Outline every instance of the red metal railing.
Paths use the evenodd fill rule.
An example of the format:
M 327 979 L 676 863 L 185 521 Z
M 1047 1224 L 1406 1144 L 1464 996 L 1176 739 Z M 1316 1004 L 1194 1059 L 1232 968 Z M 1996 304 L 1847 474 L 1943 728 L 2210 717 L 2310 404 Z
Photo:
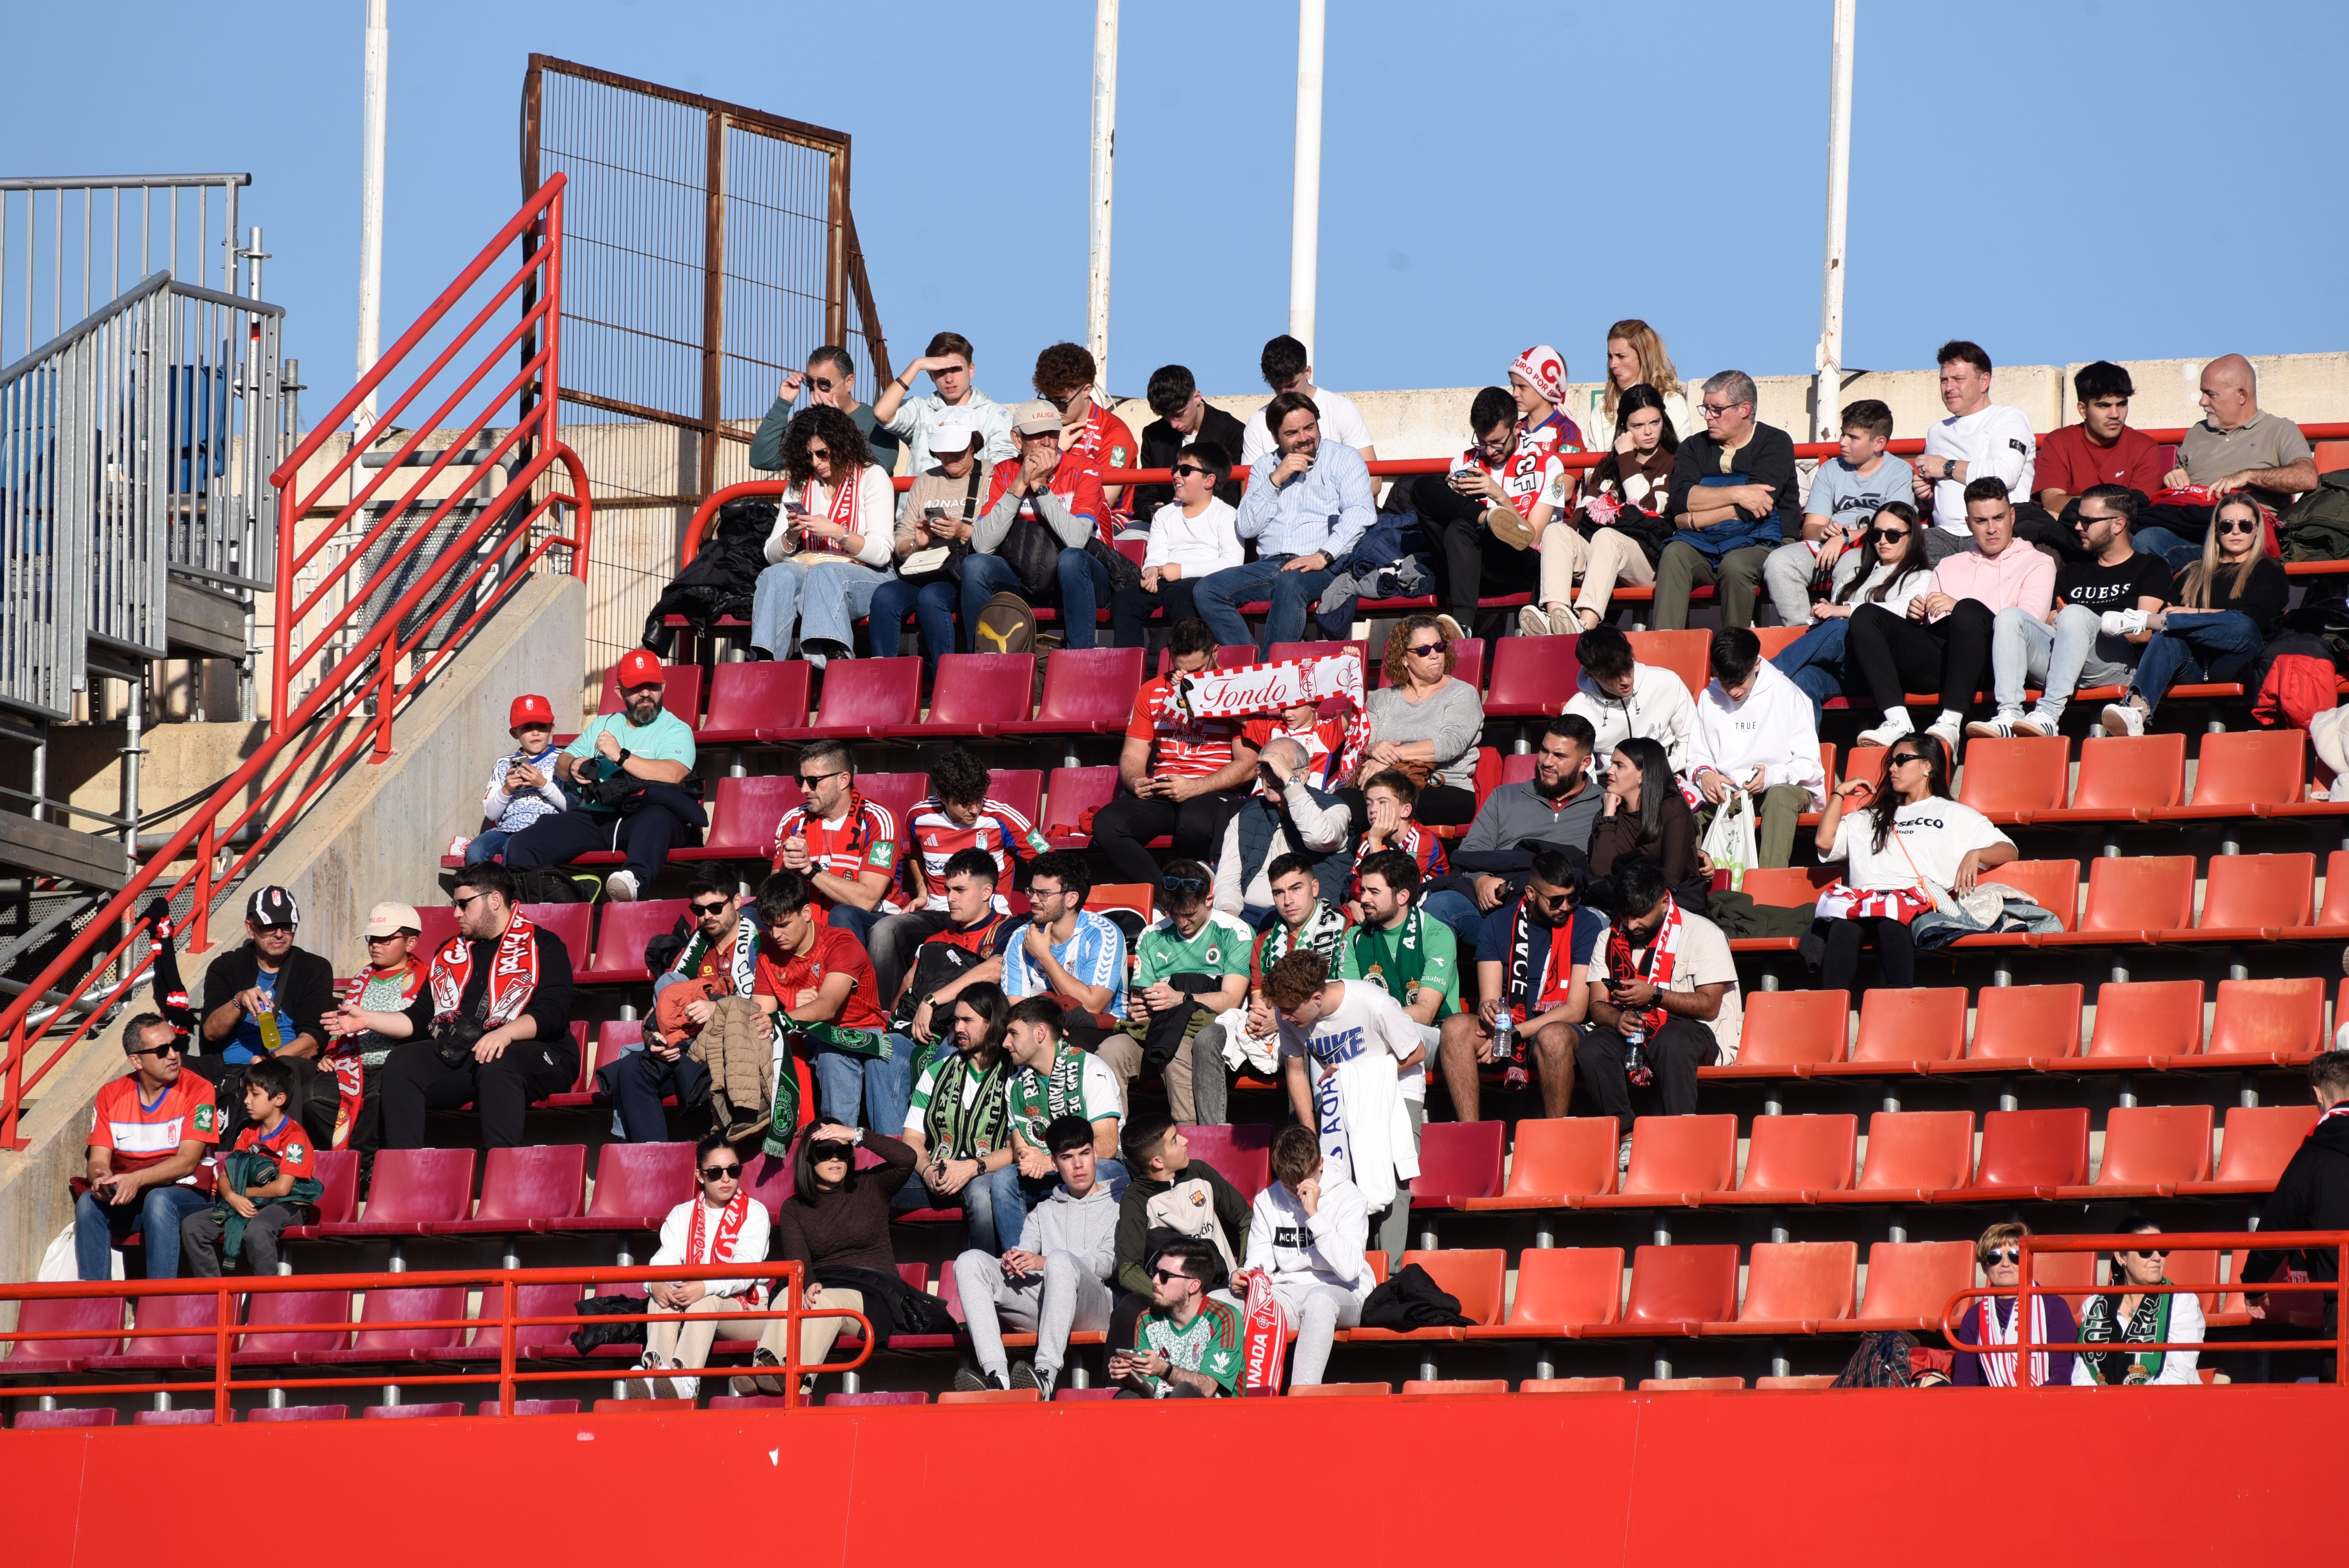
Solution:
M 584 1360 L 558 1369 L 520 1370 L 518 1329 L 677 1320 L 676 1314 L 522 1314 L 517 1307 L 522 1289 L 543 1285 L 632 1284 L 719 1278 L 778 1281 L 766 1306 L 746 1305 L 719 1316 L 720 1326 L 782 1320 L 787 1324 L 781 1375 L 787 1408 L 801 1406 L 800 1375 L 820 1369 L 800 1361 L 798 1327 L 805 1318 L 843 1317 L 855 1324 L 863 1344 L 853 1359 L 823 1364 L 825 1374 L 852 1370 L 869 1360 L 874 1337 L 870 1319 L 861 1310 L 804 1305 L 802 1296 L 802 1266 L 794 1261 L 753 1264 L 276 1275 L 231 1279 L 33 1284 L 0 1285 L 0 1300 L 120 1298 L 140 1301 L 168 1296 L 217 1295 L 216 1322 L 209 1328 L 181 1325 L 94 1331 L 88 1327 L 9 1333 L 23 1344 L 124 1338 L 132 1356 L 142 1339 L 211 1337 L 214 1347 L 209 1377 L 44 1383 L 14 1390 L 18 1395 L 66 1398 L 209 1394 L 216 1423 L 228 1421 L 233 1393 L 254 1390 L 497 1385 L 499 1415 L 512 1415 L 518 1385 L 670 1377 L 676 1373 Z M 290 1377 L 285 1371 L 326 1364 L 302 1359 L 316 1351 L 291 1351 L 289 1360 L 248 1361 L 239 1377 L 235 1342 L 254 1335 L 459 1333 L 498 1329 L 498 1350 L 479 1357 L 482 1371 L 410 1372 L 411 1358 L 389 1349 L 374 1373 Z M 239 1324 L 237 1298 L 288 1293 L 434 1289 L 480 1290 L 480 1314 L 474 1317 Z
M 2020 1242 L 2018 1286 L 1979 1286 L 1957 1293 L 1944 1308 L 1939 1324 L 1945 1342 L 1953 1350 L 1979 1353 L 1983 1347 L 1956 1339 L 1951 1318 L 1969 1301 L 1992 1296 L 2016 1298 L 2014 1344 L 1988 1353 L 2015 1358 L 2017 1369 L 2025 1368 L 2033 1352 L 2077 1351 L 2078 1342 L 2044 1343 L 2031 1337 L 2034 1303 L 2043 1296 L 2120 1294 L 2199 1295 L 2217 1289 L 2214 1285 L 2172 1284 L 2143 1287 L 2118 1284 L 2095 1288 L 2034 1279 L 2033 1258 L 2045 1253 L 2111 1251 L 2140 1246 L 2148 1239 L 2142 1233 L 2075 1236 L 2028 1235 Z M 2335 1358 L 2335 1385 L 2349 1384 L 2349 1312 L 2338 1312 L 2344 1280 L 2349 1280 L 2349 1232 L 2159 1233 L 2158 1239 L 2171 1253 L 2251 1249 L 2257 1252 L 2332 1251 L 2336 1261 L 2336 1279 L 2247 1284 L 2239 1279 L 2220 1294 L 2242 1295 L 2248 1306 L 2255 1297 L 2293 1294 L 2319 1300 L 2328 1294 L 2335 1298 L 2337 1328 L 2329 1346 Z M 2261 1341 L 2229 1339 L 2223 1346 L 2229 1351 L 2317 1351 L 2329 1347 L 2325 1340 L 2301 1338 Z M 2209 1342 L 2114 1345 L 2108 1348 L 2131 1351 L 2206 1351 Z M 2027 1376 L 2017 1375 L 2014 1387 L 2031 1387 Z
M 784 495 L 788 487 L 781 479 L 743 481 L 715 491 L 702 503 L 689 523 L 680 547 L 680 568 L 690 562 L 698 552 L 708 521 L 725 502 L 745 497 Z M 1452 459 L 1379 460 L 1367 466 L 1374 479 L 1447 472 L 1452 466 Z M 1169 469 L 1106 471 L 1102 481 L 1111 489 L 1133 484 L 1171 484 L 1174 476 Z M 2349 424 L 2304 424 L 2300 428 L 2309 440 L 2349 439 Z M 1607 454 L 1602 450 L 1569 454 L 1561 459 L 1567 469 L 1584 471 L 1596 467 Z M 1827 459 L 1839 454 L 1837 443 L 1797 443 L 1794 449 L 1797 458 Z M 1906 438 L 1889 443 L 1888 451 L 1904 458 L 1923 452 L 1923 438 Z M 2158 444 L 2173 445 L 2183 439 L 2184 428 L 2143 431 Z M 2308 563 L 2296 570 L 2349 570 L 2349 563 Z M 912 477 L 894 478 L 893 487 L 901 493 L 911 488 Z M 1231 477 L 1245 483 L 1250 470 L 1245 464 L 1233 468 Z
M 196 862 L 168 887 L 171 899 L 189 893 L 188 950 L 205 950 L 215 890 L 243 875 L 363 751 L 377 762 L 390 755 L 394 718 L 465 645 L 472 632 L 554 550 L 567 551 L 570 573 L 585 577 L 592 531 L 592 502 L 583 465 L 557 435 L 564 176 L 554 176 L 271 477 L 280 492 L 270 736 L 0 1016 L 0 1149 L 19 1149 L 23 1098 L 135 987 L 147 967 L 147 922 L 133 917 L 167 867 L 192 848 Z M 306 511 L 360 461 L 366 448 L 358 439 L 304 493 L 299 470 L 519 240 L 525 248 L 517 269 L 381 416 L 384 428 L 431 385 L 518 291 L 535 285 L 520 322 L 496 346 L 305 550 L 296 536 Z M 370 576 L 359 580 L 367 552 L 512 400 L 535 398 L 454 490 L 459 497 L 479 485 L 528 438 L 533 446 L 473 521 L 415 566 L 409 562 L 457 501 L 445 500 Z M 365 534 L 322 573 L 318 590 L 295 602 L 295 574 L 317 558 L 436 425 L 477 388 L 505 355 L 537 334 L 526 362 L 462 427 L 462 435 Z M 478 593 L 481 601 L 450 634 L 438 634 L 431 615 L 403 639 L 398 629 L 429 597 Z M 379 587 L 399 577 L 411 583 L 346 652 L 333 653 L 332 641 Z M 343 588 L 347 603 L 298 648 L 304 618 L 317 611 L 328 586 Z M 373 703 L 356 738 L 321 759 L 339 731 Z M 494 530 L 516 542 L 475 561 L 475 548 Z M 316 665 L 310 695 L 290 707 L 293 680 Z M 224 866 L 221 851 L 258 823 L 247 848 Z M 277 774 L 240 810 L 238 796 L 274 768 Z M 84 965 L 118 932 L 95 964 Z M 567 490 L 552 477 L 560 464 Z M 548 521 L 567 506 L 567 521 Z

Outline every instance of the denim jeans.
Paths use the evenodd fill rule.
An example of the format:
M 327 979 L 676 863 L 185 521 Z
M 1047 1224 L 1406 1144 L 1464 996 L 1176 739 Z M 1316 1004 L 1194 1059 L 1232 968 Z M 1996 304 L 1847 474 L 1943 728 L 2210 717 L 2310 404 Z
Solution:
M 2173 573 L 2183 569 L 2199 559 L 2203 551 L 2203 542 L 2199 539 L 2190 539 L 2164 527 L 2149 524 L 2144 528 L 2132 530 L 2129 542 L 2136 550 L 2152 553 L 2161 558 Z
M 1423 906 L 1428 916 L 1436 919 L 1453 932 L 1456 940 L 1458 953 L 1472 961 L 1485 916 L 1476 907 L 1473 900 L 1455 891 L 1445 889 L 1427 894 Z
M 893 1035 L 889 1059 L 857 1055 L 827 1046 L 817 1046 L 811 1054 L 811 1070 L 816 1084 L 820 1114 L 825 1119 L 852 1128 L 860 1124 L 858 1110 L 861 1099 L 865 1114 L 861 1125 L 894 1138 L 902 1130 L 912 1089 L 913 1065 L 918 1047 L 903 1035 Z
M 2106 656 L 2119 650 L 2133 654 L 2136 647 L 2119 637 L 2104 638 L 2098 614 L 2074 603 L 2062 607 L 2054 628 L 2019 607 L 2003 608 L 1995 615 L 1992 642 L 1993 691 L 2000 712 L 2020 711 L 2024 706 L 2026 687 L 2034 681 L 2042 684 L 2041 711 L 2057 716 L 2079 685 L 2104 686 L 2127 683 L 2131 661 Z
M 1219 645 L 1235 646 L 1253 644 L 1266 656 L 1274 643 L 1301 641 L 1308 615 L 1336 573 L 1331 570 L 1284 572 L 1280 569 L 1292 556 L 1267 556 L 1253 562 L 1215 573 L 1201 581 L 1194 599 L 1199 616 L 1216 632 Z M 1237 606 L 1260 599 L 1269 600 L 1263 635 L 1252 638 Z
M 999 1246 L 994 1212 L 992 1173 L 979 1175 L 969 1181 L 956 1194 L 933 1195 L 923 1183 L 918 1170 L 893 1199 L 892 1209 L 897 1214 L 930 1208 L 947 1209 L 960 1207 L 965 1217 L 967 1246 L 996 1255 L 1019 1244 L 1019 1237 L 1016 1233 Z
M 2179 682 L 2225 681 L 2241 671 L 2261 650 L 2265 643 L 2256 624 L 2245 614 L 2232 610 L 2199 613 L 2171 610 L 2167 629 L 2152 637 L 2140 657 L 2132 687 L 2151 708 L 2157 707 L 2165 693 Z
M 973 1241 L 973 1245 L 998 1254 L 1019 1244 L 1027 1213 L 1037 1203 L 1042 1202 L 1059 1184 L 1057 1175 L 1033 1179 L 1021 1176 L 1016 1162 L 993 1172 L 985 1180 L 991 1190 L 988 1197 L 996 1226 L 996 1242 L 990 1245 Z M 1129 1178 L 1120 1160 L 1105 1159 L 1097 1162 L 1096 1181 L 1110 1187 L 1113 1202 L 1121 1198 Z
M 1803 634 L 1770 661 L 1812 700 L 1816 723 L 1827 699 L 1842 695 L 1848 620 L 1839 616 L 1818 620 Z
M 469 841 L 463 858 L 464 864 L 471 866 L 491 861 L 501 857 L 513 834 L 502 830 L 492 829 L 482 831 Z
M 787 654 L 794 624 L 798 624 L 802 645 L 821 644 L 823 647 L 806 649 L 810 662 L 821 666 L 836 644 L 843 657 L 854 653 L 854 623 L 865 614 L 875 591 L 889 579 L 884 573 L 857 562 L 846 560 L 808 567 L 789 560 L 770 565 L 761 573 L 755 587 L 751 620 L 750 645 L 774 658 Z
M 78 1278 L 84 1281 L 109 1281 L 112 1276 L 111 1252 L 117 1241 L 136 1232 L 143 1236 L 148 1279 L 170 1279 L 178 1277 L 181 1222 L 185 1216 L 209 1207 L 212 1199 L 187 1185 L 165 1184 L 142 1188 L 134 1205 L 108 1205 L 88 1191 L 76 1201 L 76 1252 Z
M 1096 645 L 1098 609 L 1111 594 L 1108 569 L 1081 548 L 1064 548 L 1059 553 L 1057 589 L 1065 647 L 1089 650 Z M 999 556 L 973 554 L 964 562 L 961 593 L 962 614 L 967 634 L 976 641 L 978 615 L 994 593 L 1009 590 L 1036 602 L 1023 586 L 1015 570 Z M 978 653 L 1001 650 L 979 647 Z
M 876 587 L 868 604 L 868 632 L 873 657 L 899 657 L 905 618 L 909 610 L 916 616 L 926 664 L 934 670 L 940 655 L 957 651 L 955 619 L 958 589 L 954 582 L 940 580 L 916 586 L 893 574 Z

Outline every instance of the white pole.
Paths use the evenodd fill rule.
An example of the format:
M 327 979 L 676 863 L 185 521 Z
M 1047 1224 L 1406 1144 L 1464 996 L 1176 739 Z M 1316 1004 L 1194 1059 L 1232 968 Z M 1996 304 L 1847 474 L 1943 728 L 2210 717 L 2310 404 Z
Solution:
M 1325 0 L 1300 0 L 1297 80 L 1289 334 L 1304 345 L 1309 361 L 1313 355 L 1316 331 L 1316 292 L 1318 273 L 1318 219 L 1322 109 Z
M 1856 0 L 1834 0 L 1826 228 L 1823 265 L 1822 333 L 1816 355 L 1815 438 L 1831 441 L 1839 436 L 1850 139 Z
M 1107 363 L 1119 0 L 1096 0 L 1096 26 L 1092 83 L 1092 129 L 1090 201 L 1091 217 L 1088 308 L 1088 347 L 1096 364 L 1095 397 L 1106 401 L 1109 382 Z
M 364 72 L 361 230 L 357 368 L 362 377 L 374 366 L 379 356 L 385 131 L 388 59 L 388 0 L 368 0 Z M 357 408 L 353 421 L 357 430 L 371 427 L 377 419 L 377 403 L 371 392 Z

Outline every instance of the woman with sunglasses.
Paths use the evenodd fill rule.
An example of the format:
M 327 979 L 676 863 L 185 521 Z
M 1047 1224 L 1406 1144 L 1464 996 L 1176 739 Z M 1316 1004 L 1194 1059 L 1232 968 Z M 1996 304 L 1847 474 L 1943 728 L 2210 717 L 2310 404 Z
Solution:
M 1181 450 L 1172 461 L 1173 499 L 1148 518 L 1148 538 L 1140 582 L 1117 591 L 1112 597 L 1112 625 L 1116 646 L 1143 646 L 1145 622 L 1160 612 L 1169 624 L 1194 617 L 1194 595 L 1199 582 L 1213 573 L 1243 565 L 1246 555 L 1237 532 L 1237 510 L 1216 493 L 1230 474 L 1232 458 L 1217 441 L 1202 439 Z
M 1617 744 L 1605 781 L 1599 818 L 1594 826 L 1588 853 L 1593 875 L 1611 876 L 1621 863 L 1641 856 L 1661 865 L 1665 881 L 1682 905 L 1702 914 L 1709 906 L 1711 863 L 1700 853 L 1695 817 L 1681 790 L 1663 746 L 1651 738 L 1633 737 Z
M 2258 503 L 2240 494 L 2226 497 L 2214 508 L 2201 558 L 2177 576 L 2177 599 L 2168 608 L 2147 614 L 2129 611 L 2106 613 L 2106 630 L 2119 633 L 2149 630 L 2157 634 L 2145 646 L 2126 696 L 2104 708 L 2101 721 L 2107 735 L 2140 736 L 2162 697 L 2174 684 L 2230 681 L 2255 660 L 2283 618 L 2290 583 L 2281 562 L 2265 553 L 2265 521 Z
M 1954 1323 L 1952 1337 L 1961 1344 L 1978 1346 L 2013 1346 L 2019 1342 L 2015 1327 L 2017 1295 L 1974 1298 Z M 2020 1280 L 2021 1243 L 2031 1233 L 2025 1224 L 2008 1222 L 1990 1226 L 1978 1242 L 1977 1257 L 1988 1287 L 2013 1290 Z M 1954 1355 L 1950 1381 L 1957 1387 L 2014 1387 L 2017 1379 L 2015 1351 L 1958 1350 Z M 2044 1346 L 2070 1346 L 2079 1338 L 2072 1310 L 2063 1295 L 2052 1293 L 2033 1295 L 2030 1323 L 2033 1344 Z M 2033 1387 L 2059 1387 L 2074 1382 L 2075 1354 L 2070 1348 L 2034 1350 L 2023 1377 Z
M 1891 502 L 1879 509 L 1855 548 L 1845 551 L 1833 568 L 1834 589 L 1829 599 L 1813 606 L 1814 624 L 1774 658 L 1772 664 L 1813 698 L 1815 719 L 1823 715 L 1826 700 L 1842 695 L 1851 676 L 1846 656 L 1849 617 L 1861 603 L 1880 603 L 1893 615 L 1905 617 L 1910 602 L 1930 590 L 1931 571 L 1926 550 L 1926 538 L 1914 509 L 1905 502 Z
M 1389 634 L 1382 661 L 1386 684 L 1368 694 L 1367 709 L 1370 737 L 1358 779 L 1364 780 L 1389 767 L 1402 769 L 1421 784 L 1415 816 L 1423 824 L 1466 824 L 1475 815 L 1475 769 L 1485 717 L 1477 688 L 1454 676 L 1459 651 L 1444 623 L 1433 614 L 1417 614 L 1404 618 Z M 1367 813 L 1356 803 L 1356 820 L 1367 820 Z
M 2082 1345 L 2071 1378 L 2074 1385 L 2197 1385 L 2198 1351 L 2130 1351 L 2130 1345 L 2199 1344 L 2205 1339 L 2206 1321 L 2195 1293 L 2151 1294 L 2145 1287 L 2171 1284 L 2164 1273 L 2169 1249 L 2141 1243 L 2113 1252 L 2113 1284 L 2120 1289 L 2088 1299 L 2077 1335 Z M 2158 1238 L 2161 1228 L 2151 1220 L 2140 1218 L 2121 1227 L 2129 1234 Z
M 805 1285 L 802 1305 L 864 1313 L 885 1336 L 895 1316 L 886 1296 L 901 1290 L 888 1220 L 895 1195 L 913 1175 L 917 1158 L 909 1145 L 885 1135 L 824 1120 L 803 1130 L 793 1152 L 793 1192 L 781 1202 L 776 1218 L 781 1258 L 801 1264 Z M 785 1392 L 781 1377 L 771 1369 L 782 1366 L 787 1319 L 770 1320 L 760 1340 L 750 1375 L 732 1379 L 737 1394 Z M 851 1320 L 840 1317 L 808 1317 L 799 1325 L 799 1359 L 803 1367 L 819 1367 Z M 880 1167 L 859 1173 L 855 1161 L 860 1145 L 881 1158 Z M 802 1374 L 801 1394 L 812 1392 L 815 1373 Z M 825 1275 L 854 1279 L 855 1284 L 820 1283 Z
M 720 1132 L 711 1132 L 695 1146 L 698 1193 L 675 1207 L 662 1223 L 658 1247 L 647 1263 L 654 1267 L 763 1263 L 768 1254 L 771 1233 L 769 1212 L 745 1190 L 742 1157 Z M 647 1351 L 637 1369 L 655 1375 L 622 1380 L 622 1398 L 695 1398 L 699 1378 L 676 1374 L 695 1372 L 705 1366 L 723 1314 L 762 1302 L 764 1292 L 761 1279 L 655 1281 L 647 1285 L 647 1312 L 658 1315 L 647 1327 Z
M 1844 877 L 1820 892 L 1809 943 L 1823 947 L 1819 982 L 1826 990 L 1855 990 L 1862 938 L 1872 935 L 1882 985 L 1905 988 L 1913 983 L 1915 949 L 1909 928 L 1913 919 L 1936 908 L 1935 889 L 1946 894 L 1971 892 L 1981 872 L 2015 859 L 2017 847 L 1980 812 L 1950 798 L 1948 752 L 1933 736 L 1912 734 L 1898 738 L 1887 749 L 1881 788 L 1864 779 L 1848 779 L 1830 796 L 1814 838 L 1819 862 L 1845 864 Z
M 752 604 L 750 645 L 753 656 L 774 660 L 789 654 L 796 626 L 803 655 L 820 668 L 829 657 L 854 656 L 854 624 L 866 616 L 875 590 L 886 581 L 894 537 L 895 491 L 888 472 L 871 460 L 865 441 L 848 415 L 819 404 L 794 417 L 784 436 L 781 468 L 788 489 L 763 552 L 769 564 L 758 577 Z

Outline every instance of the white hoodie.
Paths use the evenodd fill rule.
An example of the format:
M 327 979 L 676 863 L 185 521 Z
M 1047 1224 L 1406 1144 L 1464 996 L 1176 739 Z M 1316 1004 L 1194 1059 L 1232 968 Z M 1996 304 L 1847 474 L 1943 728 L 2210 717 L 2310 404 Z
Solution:
M 1603 776 L 1609 767 L 1609 758 L 1615 746 L 1627 738 L 1646 737 L 1661 743 L 1675 774 L 1691 768 L 1697 727 L 1694 703 L 1682 680 L 1669 668 L 1634 663 L 1632 695 L 1624 699 L 1599 686 L 1588 671 L 1578 676 L 1577 691 L 1563 711 L 1582 716 L 1598 734 L 1593 758 L 1593 769 Z
M 1359 1301 L 1368 1294 L 1374 1283 L 1365 1259 L 1369 1211 L 1362 1191 L 1348 1180 L 1333 1179 L 1324 1181 L 1314 1214 L 1309 1219 L 1299 1198 L 1277 1180 L 1259 1191 L 1253 1202 L 1245 1268 L 1268 1270 L 1274 1291 L 1288 1305 L 1315 1285 L 1331 1285 L 1349 1292 Z
M 1709 767 L 1742 784 L 1759 768 L 1764 770 L 1764 785 L 1797 787 L 1807 791 L 1811 810 L 1824 810 L 1826 786 L 1810 698 L 1765 658 L 1757 665 L 1754 679 L 1743 701 L 1731 702 L 1718 679 L 1710 682 L 1696 704 L 1696 731 L 1686 771 L 1692 781 L 1699 769 Z

